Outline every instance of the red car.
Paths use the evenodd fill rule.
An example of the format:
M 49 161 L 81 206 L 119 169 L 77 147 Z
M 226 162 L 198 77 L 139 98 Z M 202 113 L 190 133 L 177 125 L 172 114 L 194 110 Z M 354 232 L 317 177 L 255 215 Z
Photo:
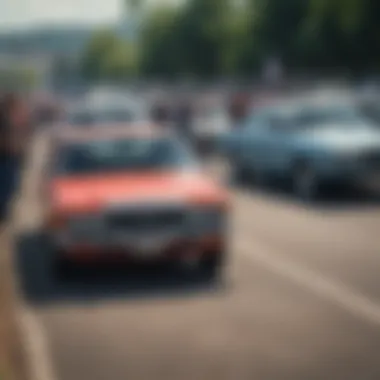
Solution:
M 226 253 L 227 245 L 226 224 L 229 213 L 228 197 L 225 191 L 204 174 L 185 146 L 170 134 L 147 128 L 131 129 L 112 127 L 99 129 L 78 129 L 64 133 L 56 137 L 52 158 L 49 164 L 49 175 L 44 185 L 44 195 L 48 210 L 44 225 L 44 229 L 49 238 L 51 264 L 60 267 L 75 263 L 87 264 L 112 261 L 131 262 L 157 262 L 168 261 L 204 270 L 214 278 L 219 272 Z

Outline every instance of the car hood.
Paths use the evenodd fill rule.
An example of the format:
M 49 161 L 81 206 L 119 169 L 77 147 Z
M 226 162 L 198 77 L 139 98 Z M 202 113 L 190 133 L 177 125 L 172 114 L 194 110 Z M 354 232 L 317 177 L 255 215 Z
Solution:
M 340 126 L 332 125 L 318 128 L 300 133 L 298 137 L 302 141 L 314 145 L 327 147 L 333 149 L 348 151 L 359 151 L 364 149 L 379 148 L 380 150 L 380 129 L 370 126 L 365 125 L 349 126 Z
M 192 172 L 184 173 L 124 174 L 109 174 L 55 179 L 52 184 L 51 191 L 54 206 L 62 211 L 74 212 L 92 211 L 117 204 L 156 203 L 168 203 L 172 202 L 190 204 L 218 203 L 226 201 L 226 195 L 217 185 L 207 179 L 202 173 Z

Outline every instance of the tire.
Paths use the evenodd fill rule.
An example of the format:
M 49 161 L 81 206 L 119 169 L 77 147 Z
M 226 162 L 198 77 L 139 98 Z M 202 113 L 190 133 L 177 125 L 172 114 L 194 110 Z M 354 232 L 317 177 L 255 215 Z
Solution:
M 15 257 L 22 288 L 27 298 L 38 300 L 42 299 L 48 295 L 53 283 L 52 268 L 52 253 L 50 249 L 49 239 L 42 233 L 37 231 L 30 233 L 23 233 L 16 237 L 15 253 Z
M 202 276 L 208 281 L 214 282 L 219 280 L 222 278 L 224 265 L 225 261 L 225 253 L 218 253 L 208 257 L 201 261 L 199 268 Z
M 317 173 L 310 164 L 302 162 L 295 164 L 292 174 L 292 186 L 293 192 L 297 198 L 305 202 L 309 203 L 320 199 L 321 195 L 321 183 Z

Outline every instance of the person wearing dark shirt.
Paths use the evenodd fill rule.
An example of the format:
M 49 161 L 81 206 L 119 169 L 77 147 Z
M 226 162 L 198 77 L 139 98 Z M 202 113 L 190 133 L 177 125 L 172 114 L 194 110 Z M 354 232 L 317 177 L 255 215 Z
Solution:
M 177 110 L 177 123 L 179 135 L 183 138 L 189 142 L 191 141 L 192 137 L 192 132 L 193 110 L 190 101 L 186 100 L 182 100 L 184 101 L 180 102 L 179 106 Z
M 239 93 L 240 94 L 236 94 L 230 99 L 229 110 L 229 114 L 232 122 L 234 126 L 238 126 L 244 119 L 247 115 L 248 110 L 249 106 L 249 99 L 248 95 Z
M 23 103 L 18 97 L 12 94 L 5 94 L 0 102 L 0 158 L 0 220 L 3 221 L 7 214 L 7 210 L 15 189 L 17 185 L 19 172 L 25 150 L 27 127 L 27 113 Z
M 154 103 L 151 110 L 151 117 L 154 122 L 161 125 L 166 125 L 170 120 L 170 116 L 171 118 L 170 112 L 169 103 L 167 99 L 163 98 L 158 98 Z

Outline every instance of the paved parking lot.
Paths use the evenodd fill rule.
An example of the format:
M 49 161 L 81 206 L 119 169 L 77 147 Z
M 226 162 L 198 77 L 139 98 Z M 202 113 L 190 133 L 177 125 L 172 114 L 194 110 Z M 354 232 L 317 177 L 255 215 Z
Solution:
M 231 226 L 231 253 L 224 283 L 213 287 L 197 284 L 185 284 L 165 273 L 152 277 L 147 274 L 130 278 L 88 278 L 67 283 L 50 284 L 39 298 L 29 302 L 28 308 L 44 338 L 55 375 L 61 380 L 150 379 L 180 380 L 223 379 L 297 380 L 332 379 L 337 380 L 380 379 L 380 323 L 380 203 L 353 198 L 319 207 L 304 207 L 284 194 L 276 195 L 260 190 L 234 189 L 232 193 L 233 214 Z M 26 174 L 22 196 L 16 210 L 16 218 L 20 229 L 37 225 L 40 206 L 36 198 L 38 166 L 44 153 L 43 144 L 40 139 L 36 144 Z M 28 247 L 32 256 L 34 248 Z

